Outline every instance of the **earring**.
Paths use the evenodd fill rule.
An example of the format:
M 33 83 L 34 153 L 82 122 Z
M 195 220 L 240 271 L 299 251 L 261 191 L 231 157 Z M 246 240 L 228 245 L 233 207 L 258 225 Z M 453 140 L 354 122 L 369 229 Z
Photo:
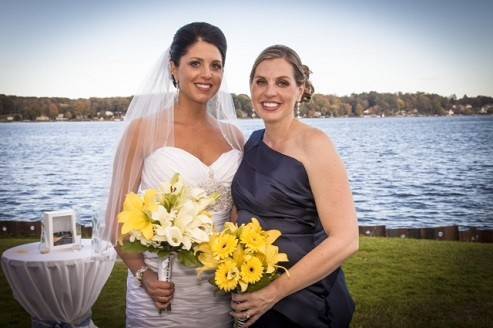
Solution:
M 179 82 L 174 79 L 174 78 L 173 76 L 173 81 L 176 88 L 176 93 L 174 95 L 174 100 L 175 104 L 179 102 L 178 101 L 180 93 L 180 87 Z
M 296 104 L 296 117 L 298 118 L 302 117 L 300 115 L 300 101 L 297 101 Z
M 175 78 L 173 74 L 172 77 L 172 81 L 174 85 L 178 90 L 180 86 L 179 85 L 179 81 L 176 79 Z

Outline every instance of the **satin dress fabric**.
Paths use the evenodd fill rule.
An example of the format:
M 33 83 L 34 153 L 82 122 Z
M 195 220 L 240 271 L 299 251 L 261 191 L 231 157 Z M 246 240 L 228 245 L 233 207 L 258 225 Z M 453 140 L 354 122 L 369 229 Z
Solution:
M 252 133 L 244 148 L 243 159 L 233 180 L 232 187 L 233 201 L 238 211 L 238 224 L 247 223 L 254 217 L 258 218 L 264 229 L 278 229 L 283 233 L 276 243 L 280 250 L 288 255 L 289 263 L 283 263 L 288 269 L 328 237 L 322 226 L 318 215 L 314 198 L 304 165 L 294 158 L 278 152 L 266 145 L 263 141 L 264 130 L 259 130 Z M 350 323 L 355 306 L 347 288 L 343 271 L 340 267 L 327 277 L 283 299 L 274 306 L 273 310 L 279 312 L 294 323 L 302 327 L 347 327 Z

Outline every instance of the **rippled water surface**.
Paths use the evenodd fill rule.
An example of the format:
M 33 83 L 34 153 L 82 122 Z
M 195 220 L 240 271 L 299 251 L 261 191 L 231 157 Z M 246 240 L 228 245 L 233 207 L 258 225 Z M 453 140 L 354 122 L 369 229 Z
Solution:
M 347 167 L 357 207 L 360 225 L 384 224 L 390 227 L 418 227 L 457 224 L 461 226 L 493 227 L 493 117 L 456 117 L 452 118 L 321 119 L 304 121 L 327 132 L 333 140 Z M 20 123 L 0 124 L 0 220 L 38 220 L 43 211 L 54 210 L 68 207 L 79 207 L 85 220 L 89 220 L 90 206 L 101 202 L 107 186 L 114 148 L 123 125 L 119 122 L 59 122 L 55 123 Z M 262 127 L 262 122 L 258 120 L 240 121 L 240 126 L 247 136 L 254 130 Z

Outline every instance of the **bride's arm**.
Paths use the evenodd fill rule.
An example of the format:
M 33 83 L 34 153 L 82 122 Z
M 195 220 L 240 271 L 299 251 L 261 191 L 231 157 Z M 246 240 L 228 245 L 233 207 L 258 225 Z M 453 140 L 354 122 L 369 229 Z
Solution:
M 174 284 L 171 282 L 167 282 L 159 281 L 158 278 L 157 273 L 149 269 L 147 269 L 142 276 L 142 286 L 151 297 L 152 298 L 157 309 L 162 310 L 166 309 L 171 301 L 174 293 Z M 144 258 L 142 253 L 131 253 L 125 252 L 118 246 L 114 247 L 120 257 L 127 266 L 134 276 L 137 271 L 145 266 Z
M 234 296 L 233 301 L 242 303 L 232 303 L 232 307 L 238 312 L 233 315 L 239 318 L 244 317 L 239 311 L 249 310 L 248 315 L 251 316 L 247 326 L 251 324 L 279 301 L 289 295 L 309 286 L 327 276 L 339 267 L 344 261 L 358 250 L 359 242 L 356 212 L 345 168 L 332 143 L 324 133 L 318 130 L 311 130 L 305 138 L 304 147 L 305 157 L 303 161 L 307 172 L 321 222 L 328 236 L 325 240 L 306 255 L 289 270 L 289 276 L 284 274 L 262 290 L 248 294 Z
M 126 194 L 131 191 L 136 192 L 140 184 L 144 156 L 142 151 L 143 147 L 142 143 L 147 139 L 143 137 L 143 132 L 145 128 L 142 120 L 136 120 L 127 128 L 123 135 L 117 150 L 113 167 L 113 173 L 106 215 L 106 228 L 105 237 L 114 241 L 118 239 L 120 227 L 117 220 L 117 214 L 121 211 Z M 165 309 L 168 305 L 174 292 L 174 287 L 172 283 L 158 281 L 156 273 L 150 270 L 146 270 L 143 275 L 142 285 L 155 302 L 155 306 L 159 309 Z M 120 257 L 134 275 L 140 269 L 145 267 L 144 257 L 142 253 L 132 253 L 124 252 L 118 244 L 114 247 Z

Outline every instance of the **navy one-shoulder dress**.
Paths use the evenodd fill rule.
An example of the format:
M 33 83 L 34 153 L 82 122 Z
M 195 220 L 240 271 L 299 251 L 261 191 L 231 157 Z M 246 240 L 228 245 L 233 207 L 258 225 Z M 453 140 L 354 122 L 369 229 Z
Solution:
M 289 262 L 286 267 L 291 267 L 327 237 L 320 221 L 306 171 L 302 163 L 295 159 L 272 149 L 263 142 L 264 129 L 253 132 L 245 146 L 243 159 L 232 183 L 232 197 L 238 211 L 238 223 L 249 223 L 252 217 L 257 217 L 264 229 L 279 229 L 283 234 L 276 242 L 281 251 L 288 254 Z M 338 268 L 328 276 L 320 281 L 285 298 L 275 305 L 273 309 L 301 327 L 348 327 L 354 311 L 354 304 L 348 291 L 342 269 Z

